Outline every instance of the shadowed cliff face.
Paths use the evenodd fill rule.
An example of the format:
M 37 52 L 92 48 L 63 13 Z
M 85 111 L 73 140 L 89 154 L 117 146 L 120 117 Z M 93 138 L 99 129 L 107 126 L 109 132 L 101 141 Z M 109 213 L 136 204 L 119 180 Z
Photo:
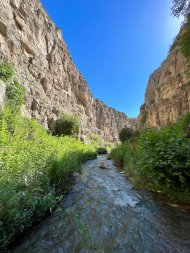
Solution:
M 85 140 L 87 137 L 99 134 L 105 141 L 116 142 L 118 139 L 118 131 L 122 128 L 130 124 L 128 118 L 122 113 L 117 112 L 113 109 L 108 107 L 100 101 L 94 99 L 85 80 L 76 68 L 72 60 L 65 43 L 62 38 L 62 33 L 60 29 L 55 26 L 46 13 L 39 0 L 0 0 L 0 59 L 14 63 L 17 73 L 17 78 L 26 88 L 26 98 L 25 105 L 23 109 L 24 114 L 35 118 L 45 126 L 51 128 L 58 117 L 63 113 L 72 113 L 78 116 L 81 120 L 82 127 L 81 132 L 81 138 Z
M 188 76 L 188 71 L 189 67 L 186 58 L 182 54 L 178 45 L 176 45 L 170 52 L 166 60 L 162 64 L 150 77 L 145 96 L 145 104 L 141 107 L 141 111 L 137 123 L 138 127 L 146 126 L 155 127 L 161 127 L 165 126 L 169 123 L 175 122 L 184 114 L 190 111 L 190 76 Z

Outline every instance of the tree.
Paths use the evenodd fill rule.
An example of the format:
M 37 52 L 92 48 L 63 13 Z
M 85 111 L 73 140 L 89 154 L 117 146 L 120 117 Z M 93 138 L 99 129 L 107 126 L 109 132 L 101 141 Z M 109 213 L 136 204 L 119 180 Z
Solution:
M 190 13 L 190 0 L 173 0 L 172 14 L 176 17 L 184 16 L 186 19 Z
M 58 119 L 53 130 L 53 134 L 59 136 L 65 136 L 67 135 L 77 137 L 78 133 L 79 135 L 80 124 L 79 119 L 75 116 L 73 115 L 63 114 L 60 119 Z
M 121 130 L 119 134 L 119 140 L 123 143 L 124 142 L 132 137 L 133 137 L 133 130 L 129 128 L 126 127 L 122 129 Z

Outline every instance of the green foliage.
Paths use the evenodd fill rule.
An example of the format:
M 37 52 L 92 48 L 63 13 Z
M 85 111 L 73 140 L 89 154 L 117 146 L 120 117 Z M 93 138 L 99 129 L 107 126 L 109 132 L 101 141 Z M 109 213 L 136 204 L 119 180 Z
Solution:
M 11 80 L 11 78 L 12 78 L 14 74 L 14 70 L 12 65 L 6 63 L 0 62 L 0 78 L 1 80 L 6 82 L 7 81 Z
M 126 127 L 122 129 L 121 130 L 119 133 L 119 140 L 122 142 L 124 142 L 129 139 L 133 136 L 133 130 L 129 128 Z
M 20 116 L 20 110 L 22 105 L 24 101 L 24 89 L 17 81 L 13 81 L 15 82 L 8 83 L 6 87 L 6 104 L 3 112 L 0 113 L 0 117 L 1 127 L 3 126 L 5 127 L 6 125 L 6 130 L 11 134 L 15 133 L 14 132 L 15 127 L 16 123 Z
M 89 136 L 88 139 L 88 143 L 89 143 L 91 147 L 93 147 L 97 154 L 101 155 L 102 154 L 106 154 L 111 151 L 114 146 L 114 144 L 112 143 L 106 142 L 100 137 L 102 136 L 96 135 L 94 136 Z
M 96 150 L 100 147 L 104 147 L 105 145 L 104 140 L 98 135 L 94 136 L 93 138 L 89 138 L 90 145 L 94 147 L 95 150 L 96 148 Z
M 11 241 L 12 242 L 17 235 L 33 224 L 39 221 L 49 212 L 55 207 L 57 202 L 62 198 L 62 194 L 67 191 L 71 184 L 73 176 L 73 172 L 79 171 L 82 162 L 96 157 L 94 149 L 82 143 L 76 139 L 71 137 L 55 137 L 47 133 L 43 127 L 35 121 L 30 119 L 21 117 L 19 110 L 14 111 L 14 108 L 20 108 L 23 100 L 24 92 L 20 85 L 16 82 L 7 87 L 6 95 L 7 101 L 5 109 L 0 115 L 0 235 L 0 250 L 5 250 Z
M 172 14 L 176 17 L 178 17 L 179 18 L 182 14 L 182 16 L 187 17 L 189 15 L 190 11 L 190 4 L 189 0 L 173 0 Z
M 168 196 L 180 200 L 185 200 L 186 202 L 190 202 L 190 197 L 188 197 L 190 192 L 190 143 L 189 134 L 190 114 L 188 113 L 187 115 L 183 116 L 179 122 L 161 130 L 148 130 L 141 134 L 135 142 L 126 142 L 121 145 L 112 151 L 111 156 L 117 165 L 124 165 L 127 174 L 133 177 L 133 180 L 147 188 L 153 190 L 160 190 Z
M 77 137 L 78 133 L 79 135 L 80 124 L 79 120 L 76 116 L 72 115 L 71 115 L 66 114 L 62 115 L 60 119 L 56 122 L 53 132 L 54 135 L 60 136 L 64 136 L 68 135 L 69 136 L 73 136 Z
M 97 147 L 97 154 L 101 155 L 102 154 L 107 154 L 108 153 L 107 148 L 103 147 L 99 147 L 98 149 Z
M 21 107 L 24 102 L 24 100 L 25 90 L 23 86 L 22 87 L 18 81 L 15 81 L 8 84 L 7 83 L 6 90 L 6 102 L 9 107 L 11 107 L 10 106 L 14 108 L 14 110 L 20 110 Z
M 161 185 L 165 186 L 170 189 L 183 190 L 187 187 L 189 188 L 189 179 L 190 173 L 189 169 L 190 161 L 190 141 L 179 135 L 175 132 L 171 130 L 174 130 L 169 128 L 161 131 L 150 131 L 145 134 L 141 136 L 139 143 L 142 153 L 142 157 L 140 161 L 141 168 L 141 177 L 145 179 L 152 187 Z
M 181 51 L 186 58 L 189 58 L 190 56 L 190 17 L 188 17 L 187 21 L 184 27 L 184 31 L 181 36 L 180 39 L 179 43 L 181 50 Z
M 119 140 L 123 143 L 127 141 L 133 141 L 138 137 L 139 133 L 138 131 L 135 131 L 130 128 L 124 128 L 120 131 L 119 136 Z
M 141 124 L 145 125 L 143 124 L 145 124 L 147 120 L 148 112 L 145 110 L 143 110 L 142 115 Z
M 125 155 L 127 148 L 128 148 L 126 144 L 128 142 L 124 143 L 123 143 L 117 147 L 112 150 L 110 156 L 111 154 L 111 158 L 113 159 L 116 166 L 121 167 L 124 165 L 124 161 Z

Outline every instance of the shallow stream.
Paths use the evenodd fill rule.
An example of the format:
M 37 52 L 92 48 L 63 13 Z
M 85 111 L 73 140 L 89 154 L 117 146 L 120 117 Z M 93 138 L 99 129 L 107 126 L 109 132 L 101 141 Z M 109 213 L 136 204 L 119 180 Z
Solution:
M 23 243 L 13 250 L 14 253 L 86 253 L 90 252 L 113 253 L 190 253 L 190 213 L 179 208 L 170 206 L 155 200 L 149 193 L 134 190 L 123 174 L 122 174 L 113 166 L 112 161 L 106 160 L 106 156 L 95 160 L 84 163 L 82 169 L 82 174 L 77 176 L 76 182 L 71 191 L 64 199 L 60 205 L 60 207 L 26 238 Z M 99 169 L 103 161 L 109 169 Z

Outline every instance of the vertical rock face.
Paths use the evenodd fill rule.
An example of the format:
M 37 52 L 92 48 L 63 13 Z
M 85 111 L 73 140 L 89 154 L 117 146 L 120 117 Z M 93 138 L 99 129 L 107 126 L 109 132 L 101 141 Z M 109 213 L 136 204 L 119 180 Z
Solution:
M 14 63 L 17 73 L 17 78 L 26 88 L 26 101 L 23 109 L 24 113 L 36 119 L 45 126 L 51 128 L 54 124 L 55 120 L 63 113 L 73 113 L 81 119 L 81 138 L 85 139 L 89 136 L 99 134 L 105 141 L 116 142 L 118 139 L 118 131 L 123 127 L 130 125 L 128 118 L 122 113 L 120 113 L 108 107 L 98 100 L 94 99 L 83 76 L 78 71 L 72 60 L 66 45 L 62 38 L 62 33 L 60 29 L 55 26 L 46 13 L 39 0 L 0 0 L 0 59 Z
M 190 111 L 190 77 L 188 73 L 189 68 L 189 64 L 185 57 L 182 54 L 178 45 L 175 45 L 169 54 L 167 58 L 162 64 L 150 77 L 145 96 L 145 104 L 141 107 L 141 111 L 137 121 L 137 126 L 140 127 L 144 126 L 147 127 L 164 127 L 169 123 L 173 123 L 177 121 L 182 115 Z

